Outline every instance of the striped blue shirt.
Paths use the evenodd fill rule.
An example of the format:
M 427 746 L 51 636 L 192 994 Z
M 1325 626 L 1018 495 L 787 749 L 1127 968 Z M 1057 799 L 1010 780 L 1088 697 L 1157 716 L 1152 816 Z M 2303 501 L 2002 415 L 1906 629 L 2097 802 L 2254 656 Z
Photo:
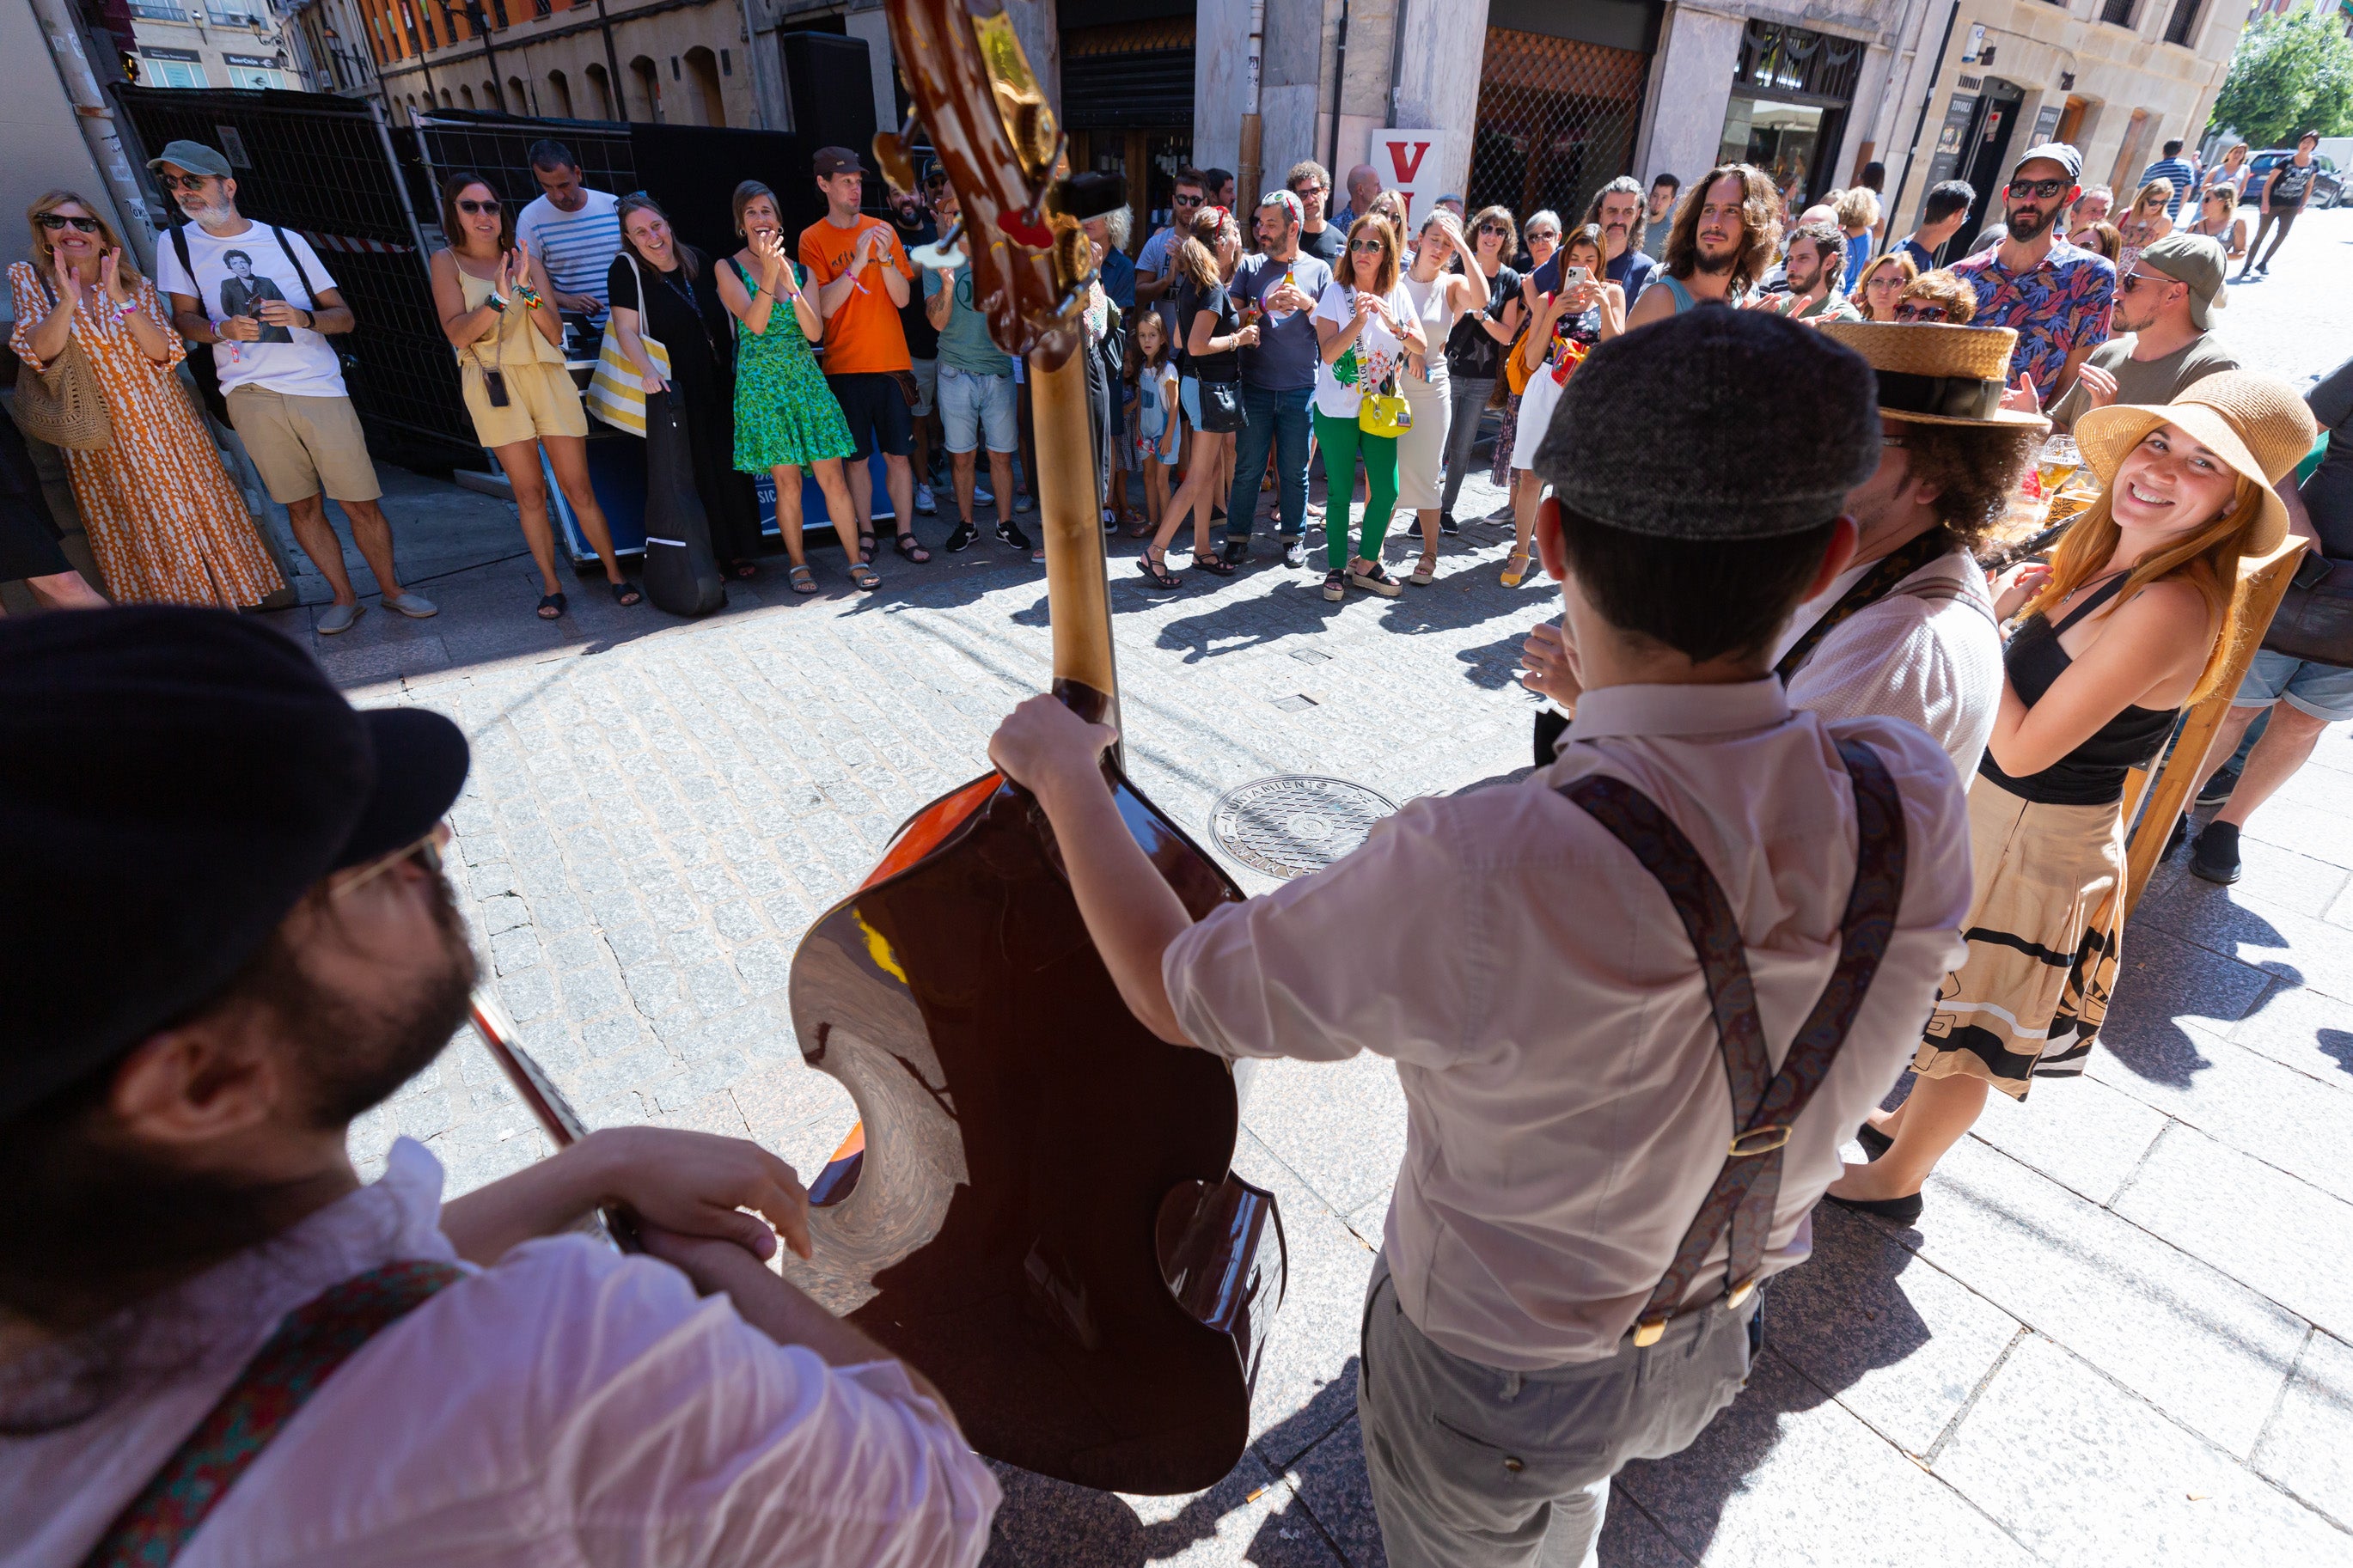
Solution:
M 608 270 L 622 244 L 617 198 L 608 193 L 587 189 L 584 206 L 574 212 L 561 211 L 544 195 L 527 205 L 515 223 L 517 242 L 543 261 L 554 287 L 560 293 L 593 296 L 599 303 L 598 316 L 605 314 Z
M 2168 206 L 2168 217 L 2177 217 L 2185 200 L 2190 193 L 2195 178 L 2194 171 L 2186 160 L 2177 157 L 2153 163 L 2143 172 L 2141 183 L 2144 187 L 2153 180 L 2165 179 L 2171 184 L 2172 195 Z

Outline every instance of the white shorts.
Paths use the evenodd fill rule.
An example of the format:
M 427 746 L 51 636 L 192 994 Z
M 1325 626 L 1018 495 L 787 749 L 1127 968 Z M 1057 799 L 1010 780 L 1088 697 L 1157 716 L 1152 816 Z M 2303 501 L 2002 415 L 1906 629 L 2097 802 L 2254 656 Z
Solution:
M 1520 404 L 1510 465 L 1514 469 L 1532 469 L 1535 454 L 1546 437 L 1565 387 L 1554 380 L 1549 368 L 1541 368 L 1529 380 Z

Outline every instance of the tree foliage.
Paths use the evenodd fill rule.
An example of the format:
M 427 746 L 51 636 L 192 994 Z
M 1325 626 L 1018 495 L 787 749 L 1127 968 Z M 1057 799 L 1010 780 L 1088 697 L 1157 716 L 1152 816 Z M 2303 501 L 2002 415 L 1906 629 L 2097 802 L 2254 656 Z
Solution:
M 2264 15 L 2243 30 L 2212 112 L 2212 127 L 2233 130 L 2256 149 L 2286 145 L 2300 132 L 2315 128 L 2326 136 L 2353 132 L 2353 39 L 2348 39 L 2337 6 L 2327 3 L 2286 16 Z

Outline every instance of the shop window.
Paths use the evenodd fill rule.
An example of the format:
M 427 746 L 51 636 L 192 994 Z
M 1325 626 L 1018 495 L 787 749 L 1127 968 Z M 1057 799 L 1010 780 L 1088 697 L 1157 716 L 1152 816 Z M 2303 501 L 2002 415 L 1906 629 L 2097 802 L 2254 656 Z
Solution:
M 1793 211 L 1838 183 L 1826 163 L 1836 157 L 1863 56 L 1862 43 L 1782 25 L 1752 20 L 1746 24 L 1719 148 L 1718 163 L 1746 163 L 1766 171 L 1785 194 Z

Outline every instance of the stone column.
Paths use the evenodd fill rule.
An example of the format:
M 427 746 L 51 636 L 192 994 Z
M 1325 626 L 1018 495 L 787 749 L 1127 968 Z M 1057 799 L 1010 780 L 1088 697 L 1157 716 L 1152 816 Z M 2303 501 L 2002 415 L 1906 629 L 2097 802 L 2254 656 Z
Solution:
M 1479 98 L 1488 14 L 1488 0 L 1401 0 L 1403 14 L 1393 125 L 1437 130 L 1443 139 L 1429 154 L 1446 174 L 1431 195 L 1446 190 L 1463 193 L 1467 184 Z
M 1647 184 L 1657 173 L 1671 172 L 1689 184 L 1715 163 L 1746 23 L 1739 16 L 1700 11 L 1680 3 L 1670 7 L 1662 27 L 1646 135 L 1636 160 L 1637 176 Z

